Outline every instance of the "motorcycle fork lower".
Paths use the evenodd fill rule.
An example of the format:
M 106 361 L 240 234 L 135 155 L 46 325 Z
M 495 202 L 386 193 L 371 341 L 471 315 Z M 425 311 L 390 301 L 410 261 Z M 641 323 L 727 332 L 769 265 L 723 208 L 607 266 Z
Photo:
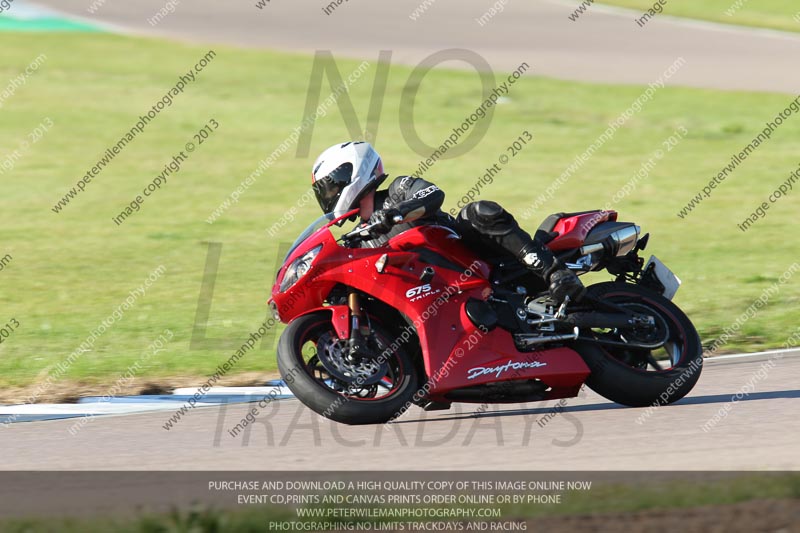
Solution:
M 351 319 L 350 347 L 353 353 L 357 353 L 366 351 L 366 340 L 371 333 L 368 320 L 363 311 L 360 294 L 353 289 L 348 295 L 348 306 L 350 311 Z

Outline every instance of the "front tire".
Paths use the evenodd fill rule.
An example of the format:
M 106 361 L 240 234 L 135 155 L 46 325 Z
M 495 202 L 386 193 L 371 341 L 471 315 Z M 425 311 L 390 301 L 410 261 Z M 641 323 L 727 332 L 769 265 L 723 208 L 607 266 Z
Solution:
M 667 359 L 658 359 L 654 351 L 604 346 L 585 341 L 576 343 L 575 348 L 592 371 L 586 383 L 591 389 L 608 399 L 621 404 L 634 407 L 671 404 L 681 399 L 692 390 L 699 378 L 703 362 L 703 351 L 699 335 L 689 318 L 672 302 L 648 289 L 625 283 L 608 282 L 590 286 L 587 293 L 590 297 L 609 301 L 618 305 L 623 303 L 633 307 L 639 312 L 647 312 L 660 316 L 668 330 L 667 340 L 659 350 L 666 354 Z M 582 335 L 614 337 L 615 332 L 581 331 Z
M 365 379 L 343 380 L 341 372 L 335 375 L 328 371 L 320 359 L 319 351 L 337 349 L 338 338 L 331 322 L 330 312 L 323 311 L 299 317 L 289 324 L 280 338 L 277 353 L 278 368 L 288 387 L 303 404 L 322 416 L 338 422 L 353 425 L 384 423 L 400 415 L 411 405 L 412 399 L 418 390 L 418 380 L 412 360 L 401 347 L 393 351 L 388 351 L 393 339 L 385 330 L 373 321 L 372 330 L 377 343 L 383 347 L 381 354 L 386 354 L 386 374 L 381 380 Z M 362 378 L 369 373 L 361 373 Z

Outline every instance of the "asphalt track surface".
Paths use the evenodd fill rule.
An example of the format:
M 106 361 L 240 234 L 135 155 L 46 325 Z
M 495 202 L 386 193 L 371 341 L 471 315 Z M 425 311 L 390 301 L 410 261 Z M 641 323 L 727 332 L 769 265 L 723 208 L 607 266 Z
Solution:
M 568 17 L 580 2 L 563 0 L 538 0 L 507 3 L 505 10 L 481 25 L 477 22 L 495 2 L 491 0 L 435 0 L 416 21 L 409 18 L 422 0 L 384 2 L 346 1 L 328 15 L 322 10 L 330 0 L 270 0 L 262 10 L 255 7 L 256 0 L 240 2 L 219 2 L 215 0 L 185 0 L 153 27 L 147 22 L 166 5 L 164 0 L 108 0 L 92 15 L 86 9 L 94 0 L 38 0 L 34 3 L 99 23 L 111 25 L 124 32 L 163 36 L 192 42 L 219 43 L 311 53 L 317 50 L 331 50 L 335 56 L 377 60 L 379 50 L 392 50 L 392 62 L 415 65 L 434 52 L 459 47 L 478 52 L 495 70 L 511 72 L 525 61 L 533 67 L 531 74 L 581 81 L 646 84 L 656 81 L 677 58 L 683 57 L 687 62 L 667 83 L 695 87 L 800 93 L 800 71 L 796 64 L 800 53 L 800 35 L 701 22 L 660 15 L 639 28 L 634 19 L 642 13 L 594 5 L 574 23 Z M 449 66 L 470 68 L 462 62 L 449 62 Z
M 262 410 L 250 432 L 234 437 L 227 432 L 244 417 L 252 405 L 196 408 L 168 432 L 162 427 L 171 413 L 160 412 L 123 416 L 95 417 L 73 436 L 68 432 L 76 420 L 21 423 L 0 430 L 0 447 L 4 452 L 1 470 L 402 470 L 578 470 L 797 470 L 797 448 L 800 432 L 797 416 L 800 400 L 796 377 L 800 374 L 800 352 L 781 355 L 770 354 L 707 361 L 699 382 L 689 396 L 675 404 L 653 410 L 624 408 L 590 392 L 569 401 L 559 414 L 540 424 L 556 402 L 492 406 L 486 413 L 475 415 L 476 404 L 455 404 L 452 410 L 426 413 L 416 407 L 387 429 L 383 426 L 344 426 L 319 417 L 296 400 L 276 401 Z M 702 426 L 728 405 L 727 415 L 706 432 Z

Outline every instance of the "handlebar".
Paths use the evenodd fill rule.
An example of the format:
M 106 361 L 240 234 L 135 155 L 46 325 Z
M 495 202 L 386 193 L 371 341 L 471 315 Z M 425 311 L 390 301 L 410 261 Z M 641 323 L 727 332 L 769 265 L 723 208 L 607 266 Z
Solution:
M 352 231 L 342 236 L 342 240 L 349 241 L 359 238 L 363 239 L 371 236 L 371 231 L 381 225 L 380 221 L 362 226 L 358 227 Z M 392 220 L 393 224 L 398 224 L 403 221 L 403 217 L 399 215 L 395 215 Z

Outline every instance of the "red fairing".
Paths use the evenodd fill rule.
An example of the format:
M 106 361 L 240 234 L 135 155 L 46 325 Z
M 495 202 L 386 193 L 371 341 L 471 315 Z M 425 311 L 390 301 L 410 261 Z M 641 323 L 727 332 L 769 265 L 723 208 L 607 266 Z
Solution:
M 454 332 L 458 337 L 448 356 L 444 356 L 451 340 L 435 336 L 435 330 L 439 325 L 424 323 L 422 330 L 431 345 L 427 356 L 431 367 L 425 366 L 430 380 L 432 400 L 446 401 L 445 395 L 452 390 L 501 381 L 539 379 L 550 387 L 546 399 L 552 399 L 575 396 L 590 372 L 580 355 L 568 348 L 556 348 L 534 352 L 523 353 L 518 351 L 509 332 L 498 328 L 485 333 L 472 324 L 461 305 L 460 322 Z
M 552 348 L 533 353 L 523 353 L 517 350 L 510 333 L 499 328 L 486 333 L 477 328 L 466 315 L 465 304 L 471 298 L 485 300 L 491 295 L 490 266 L 464 245 L 451 229 L 439 226 L 422 226 L 411 229 L 391 239 L 385 246 L 378 248 L 344 248 L 337 243 L 330 230 L 335 221 L 315 232 L 293 252 L 280 271 L 272 291 L 272 301 L 282 321 L 287 323 L 304 314 L 319 311 L 331 290 L 339 284 L 352 287 L 398 310 L 413 324 L 420 341 L 425 371 L 430 388 L 429 398 L 445 400 L 445 395 L 452 390 L 499 381 L 538 379 L 547 385 L 550 398 L 575 396 L 590 371 L 580 355 L 568 348 Z M 307 273 L 282 293 L 280 287 L 289 264 L 318 246 L 323 245 Z M 334 327 L 339 338 L 348 338 L 350 327 L 350 312 L 346 305 L 328 307 Z M 435 269 L 433 278 L 424 283 L 419 279 L 427 266 Z M 376 265 L 380 259 L 383 264 L 381 273 Z M 576 231 L 574 222 L 570 231 Z
M 583 245 L 589 232 L 596 226 L 601 223 L 609 221 L 616 221 L 618 215 L 616 211 L 611 210 L 609 211 L 594 211 L 578 215 L 562 218 L 557 222 L 552 231 L 557 232 L 558 236 L 547 244 L 548 248 L 554 251 L 559 251 L 577 248 Z
M 421 226 L 410 231 L 403 232 L 392 239 L 388 245 L 399 250 L 427 249 L 445 255 L 448 260 L 465 269 L 478 270 L 480 275 L 484 278 L 488 278 L 490 271 L 488 264 L 478 259 L 474 252 L 464 246 L 456 232 L 449 228 L 436 225 Z

